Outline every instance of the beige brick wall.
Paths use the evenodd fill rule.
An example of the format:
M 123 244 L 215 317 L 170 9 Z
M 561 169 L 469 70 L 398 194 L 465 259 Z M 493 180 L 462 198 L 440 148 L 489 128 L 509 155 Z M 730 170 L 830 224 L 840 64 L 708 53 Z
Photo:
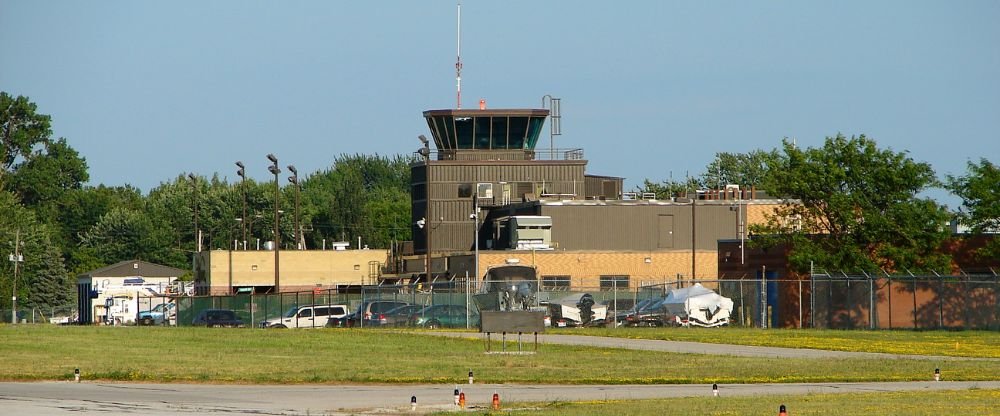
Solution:
M 679 273 L 685 279 L 690 279 L 692 255 L 691 251 L 626 252 L 558 251 L 520 251 L 480 252 L 480 275 L 484 274 L 490 266 L 505 264 L 508 259 L 517 259 L 520 265 L 536 265 L 540 276 L 556 275 L 571 276 L 571 286 L 579 288 L 599 287 L 601 275 L 628 275 L 630 279 L 630 287 L 637 287 L 643 284 L 649 284 L 675 281 Z M 718 259 L 716 251 L 703 250 L 695 252 L 695 279 L 715 279 L 717 275 L 717 263 Z
M 348 250 L 344 251 L 324 250 L 286 250 L 279 253 L 279 273 L 282 292 L 308 290 L 317 287 L 330 288 L 338 284 L 375 284 L 369 278 L 369 262 L 374 261 L 385 263 L 388 254 L 386 250 Z M 211 293 L 216 294 L 224 294 L 228 292 L 231 268 L 233 286 L 274 286 L 274 251 L 253 250 L 241 251 L 214 250 L 201 253 L 202 265 L 206 270 Z
M 781 206 L 781 204 L 776 202 L 767 204 L 759 203 L 753 203 L 745 205 L 748 226 L 758 224 L 766 224 L 768 220 L 767 215 L 774 215 L 775 210 Z

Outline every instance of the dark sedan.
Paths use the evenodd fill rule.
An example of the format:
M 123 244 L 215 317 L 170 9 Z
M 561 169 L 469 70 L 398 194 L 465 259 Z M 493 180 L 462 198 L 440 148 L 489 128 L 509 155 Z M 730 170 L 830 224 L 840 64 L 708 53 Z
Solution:
M 244 327 L 245 325 L 243 321 L 232 310 L 220 309 L 207 309 L 202 311 L 192 320 L 192 325 L 196 326 L 215 327 Z

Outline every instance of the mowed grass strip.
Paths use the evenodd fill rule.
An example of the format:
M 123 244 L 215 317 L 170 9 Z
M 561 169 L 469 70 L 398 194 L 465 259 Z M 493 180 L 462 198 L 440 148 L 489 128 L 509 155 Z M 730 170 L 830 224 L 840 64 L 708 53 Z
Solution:
M 625 401 L 530 403 L 503 403 L 503 411 L 486 414 L 559 416 L 566 415 L 661 415 L 665 414 L 721 416 L 740 415 L 776 415 L 781 404 L 785 405 L 789 415 L 801 416 L 812 415 L 864 416 L 879 415 L 935 416 L 948 415 L 1000 415 L 1000 390 L 983 390 L 971 389 L 955 391 L 860 393 L 758 396 L 754 397 L 706 397 Z
M 712 328 L 688 328 L 664 327 L 660 328 L 581 328 L 553 329 L 549 333 L 603 336 L 624 338 L 698 342 L 722 344 L 815 349 L 855 352 L 868 352 L 913 355 L 933 355 L 963 357 L 1000 358 L 1000 331 L 961 331 L 859 330 L 779 329 L 737 328 L 732 327 Z
M 448 338 L 416 335 L 412 332 L 345 329 L 289 330 L 141 327 L 18 326 L 0 326 L 0 380 L 70 380 L 74 369 L 80 367 L 84 380 L 239 383 L 443 383 L 464 382 L 470 368 L 481 383 L 643 384 L 888 381 L 929 380 L 935 368 L 940 367 L 945 380 L 995 380 L 1000 372 L 1000 361 L 963 361 L 846 359 L 832 360 L 786 359 L 717 356 L 569 346 L 543 345 L 537 355 L 486 355 L 479 334 L 470 333 L 468 338 Z

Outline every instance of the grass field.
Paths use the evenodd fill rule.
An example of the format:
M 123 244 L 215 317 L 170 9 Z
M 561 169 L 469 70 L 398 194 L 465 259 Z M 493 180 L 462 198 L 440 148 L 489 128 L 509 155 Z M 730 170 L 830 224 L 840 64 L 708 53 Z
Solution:
M 441 383 L 462 382 L 471 368 L 480 382 L 491 383 L 646 384 L 928 380 L 935 367 L 940 367 L 946 380 L 994 380 L 1000 372 L 1000 361 L 966 361 L 846 359 L 827 360 L 727 357 L 568 346 L 543 345 L 538 354 L 521 356 L 486 355 L 478 334 L 470 334 L 471 340 L 418 336 L 414 332 L 343 329 L 279 330 L 142 327 L 0 326 L 0 380 L 68 380 L 79 366 L 85 379 L 175 382 L 283 383 Z
M 973 331 L 841 330 L 795 329 L 716 328 L 712 329 L 694 328 L 570 328 L 552 330 L 551 333 L 560 333 L 642 339 L 652 339 L 744 345 L 820 349 L 841 351 L 944 356 L 1000 358 L 1000 331 Z
M 627 401 L 533 403 L 506 403 L 501 411 L 491 414 L 534 415 L 558 416 L 565 415 L 661 415 L 666 414 L 720 416 L 745 415 L 776 415 L 780 404 L 786 405 L 789 415 L 799 416 L 810 415 L 864 416 L 881 415 L 933 416 L 950 415 L 1000 415 L 1000 390 L 980 390 L 973 389 L 960 391 L 892 392 L 836 394 L 819 394 L 784 396 L 730 397 L 708 397 Z M 453 414 L 453 412 L 443 412 L 438 414 Z

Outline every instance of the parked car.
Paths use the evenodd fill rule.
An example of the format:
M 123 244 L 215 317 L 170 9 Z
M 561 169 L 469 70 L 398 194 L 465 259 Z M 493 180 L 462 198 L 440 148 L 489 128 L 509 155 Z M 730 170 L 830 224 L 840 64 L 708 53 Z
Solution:
M 379 321 L 381 326 L 405 326 L 410 317 L 411 316 L 424 307 L 424 305 L 408 304 L 390 310 L 380 314 L 373 318 L 373 320 Z
M 175 308 L 175 303 L 171 302 L 166 303 L 162 303 L 149 310 L 140 312 L 138 316 L 138 321 L 140 325 L 161 325 L 170 322 L 175 318 L 176 311 Z
M 625 325 L 632 326 L 662 326 L 671 324 L 672 317 L 666 309 L 664 303 L 665 298 L 654 298 L 647 302 L 643 303 L 640 308 L 638 304 L 636 309 L 629 312 L 625 318 Z
M 662 297 L 653 297 L 651 298 L 639 299 L 635 301 L 633 306 L 627 309 L 618 310 L 616 316 L 616 326 L 621 326 L 628 325 L 627 317 L 632 314 L 634 314 L 651 304 L 662 300 Z
M 262 328 L 319 328 L 327 326 L 330 319 L 344 318 L 347 315 L 348 305 L 306 305 L 304 306 L 293 306 L 286 311 L 282 316 L 262 321 L 258 324 Z
M 355 311 L 343 318 L 328 321 L 326 327 L 353 327 L 357 326 L 364 327 L 372 327 L 379 326 L 383 324 L 380 319 L 377 319 L 379 314 L 383 314 L 388 311 L 399 307 L 408 305 L 409 303 L 403 301 L 389 300 L 373 299 L 362 302 Z
M 445 327 L 460 328 L 466 327 L 468 313 L 469 323 L 473 326 L 478 326 L 480 320 L 478 311 L 468 309 L 463 305 L 457 305 L 441 304 L 435 305 L 427 306 L 414 313 L 409 320 L 410 326 L 423 327 L 433 329 Z
M 225 309 L 204 309 L 192 320 L 192 325 L 196 326 L 215 327 L 245 327 L 244 322 L 236 315 L 234 311 Z

